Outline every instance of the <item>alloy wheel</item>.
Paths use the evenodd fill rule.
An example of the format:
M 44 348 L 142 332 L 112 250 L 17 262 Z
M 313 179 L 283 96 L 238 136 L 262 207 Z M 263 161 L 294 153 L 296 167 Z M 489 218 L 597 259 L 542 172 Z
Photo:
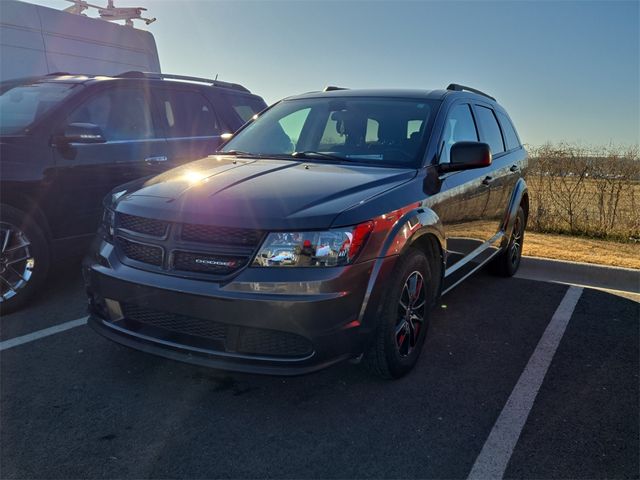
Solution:
M 398 305 L 398 316 L 395 328 L 395 334 L 396 346 L 401 357 L 405 357 L 409 356 L 417 345 L 419 336 L 424 325 L 424 321 L 426 298 L 426 289 L 423 275 L 419 271 L 414 271 L 408 277 L 404 284 Z
M 516 216 L 513 229 L 511 241 L 510 254 L 510 259 L 512 264 L 515 265 L 519 260 L 521 253 L 522 248 L 523 226 L 522 221 L 520 216 Z
M 35 265 L 35 259 L 31 251 L 31 243 L 25 233 L 19 228 L 9 223 L 0 221 L 0 302 L 6 302 L 20 292 L 28 283 L 32 276 Z

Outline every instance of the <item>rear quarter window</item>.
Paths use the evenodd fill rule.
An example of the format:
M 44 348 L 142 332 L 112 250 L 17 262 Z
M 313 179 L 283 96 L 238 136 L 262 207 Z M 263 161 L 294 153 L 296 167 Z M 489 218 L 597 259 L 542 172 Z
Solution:
M 266 106 L 264 101 L 257 97 L 245 95 L 224 94 L 224 98 L 228 101 L 235 113 L 241 118 L 243 122 L 247 122 L 256 114 L 262 111 Z
M 503 132 L 507 150 L 510 150 L 518 148 L 521 146 L 520 141 L 513 125 L 510 120 L 506 115 L 501 112 L 496 112 Z

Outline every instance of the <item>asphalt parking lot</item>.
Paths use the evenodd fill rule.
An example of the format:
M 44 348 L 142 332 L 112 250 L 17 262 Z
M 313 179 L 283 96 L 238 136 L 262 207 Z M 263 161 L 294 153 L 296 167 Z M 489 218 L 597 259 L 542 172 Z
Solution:
M 501 454 L 490 441 L 510 401 L 520 392 L 534 391 L 530 411 L 511 410 L 524 421 L 512 451 L 507 451 L 505 478 L 637 478 L 639 474 L 638 380 L 639 364 L 639 303 L 610 293 L 584 288 L 569 318 L 539 388 L 530 388 L 525 370 L 538 365 L 530 360 L 541 352 L 539 343 L 570 287 L 521 279 L 504 280 L 480 273 L 445 296 L 433 316 L 424 352 L 415 372 L 397 382 L 381 381 L 356 365 L 345 363 L 312 375 L 288 378 L 233 374 L 168 361 L 112 344 L 83 325 L 1 351 L 0 478 L 274 478 L 314 477 L 329 478 L 467 478 L 485 453 Z M 85 316 L 85 300 L 80 276 L 75 268 L 57 271 L 47 290 L 29 309 L 2 318 L 0 341 L 5 341 Z

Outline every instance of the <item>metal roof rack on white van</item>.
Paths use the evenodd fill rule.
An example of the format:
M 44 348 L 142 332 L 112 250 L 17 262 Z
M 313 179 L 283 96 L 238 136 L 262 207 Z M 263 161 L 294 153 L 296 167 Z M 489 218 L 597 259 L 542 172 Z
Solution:
M 107 0 L 107 6 L 105 7 L 89 3 L 85 0 L 65 0 L 74 4 L 63 10 L 68 13 L 85 16 L 84 11 L 90 8 L 94 8 L 98 10 L 99 18 L 108 21 L 117 21 L 124 20 L 126 26 L 134 28 L 133 20 L 139 20 L 143 21 L 148 25 L 156 21 L 156 18 L 146 18 L 142 16 L 143 12 L 148 10 L 143 7 L 116 7 L 113 0 Z
M 116 78 L 138 78 L 161 79 L 169 79 L 187 81 L 210 84 L 210 85 L 219 87 L 228 88 L 251 93 L 247 88 L 239 84 L 221 81 L 216 79 L 209 79 L 198 77 L 170 74 L 155 72 L 128 71 L 114 76 Z

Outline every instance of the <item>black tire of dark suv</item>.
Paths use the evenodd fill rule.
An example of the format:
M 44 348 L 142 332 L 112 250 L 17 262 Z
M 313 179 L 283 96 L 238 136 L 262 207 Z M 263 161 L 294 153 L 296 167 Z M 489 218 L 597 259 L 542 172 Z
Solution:
M 429 324 L 430 309 L 437 290 L 437 283 L 433 278 L 428 258 L 423 252 L 415 248 L 410 248 L 398 261 L 389 280 L 388 293 L 382 298 L 380 312 L 376 320 L 375 333 L 369 349 L 364 358 L 365 366 L 373 373 L 384 378 L 401 378 L 413 368 L 419 357 L 424 343 Z M 411 286 L 415 281 L 415 287 Z
M 512 277 L 517 271 L 521 262 L 526 222 L 526 216 L 522 207 L 520 206 L 515 217 L 513 229 L 507 247 L 495 257 L 490 264 L 490 271 L 496 275 L 506 277 Z
M 47 276 L 50 264 L 50 253 L 45 233 L 25 212 L 8 205 L 0 205 L 0 315 L 5 315 L 21 307 L 42 284 Z

